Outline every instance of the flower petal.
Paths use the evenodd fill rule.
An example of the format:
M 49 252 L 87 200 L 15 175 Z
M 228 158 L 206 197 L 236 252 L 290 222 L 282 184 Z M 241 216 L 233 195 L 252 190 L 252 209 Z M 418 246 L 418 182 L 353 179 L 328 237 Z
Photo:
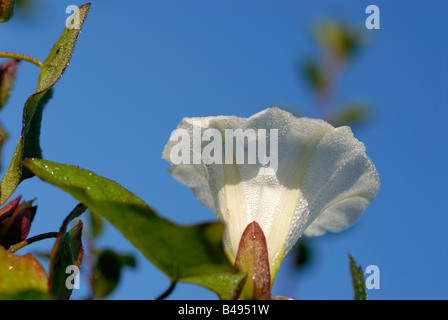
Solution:
M 176 165 L 169 168 L 169 171 L 175 179 L 184 184 L 188 185 L 195 196 L 201 204 L 210 209 L 215 210 L 215 207 L 213 197 L 211 193 L 207 179 L 206 180 L 207 174 L 203 167 L 198 166 L 184 165 Z
M 222 149 L 214 150 L 227 152 L 226 145 L 234 145 L 233 139 L 226 142 L 226 129 L 240 130 L 248 135 L 245 140 L 236 143 L 236 148 L 244 148 L 244 164 L 227 164 L 228 157 L 233 158 L 235 154 L 225 154 L 225 164 L 219 163 L 192 162 L 185 164 L 175 164 L 170 157 L 178 140 L 168 141 L 162 156 L 171 163 L 170 171 L 177 180 L 188 185 L 202 204 L 214 210 L 218 219 L 227 225 L 224 241 L 225 246 L 231 257 L 235 257 L 241 235 L 248 224 L 256 220 L 266 236 L 270 262 L 274 273 L 278 268 L 279 262 L 302 234 L 317 235 L 328 231 L 339 231 L 356 221 L 369 202 L 373 200 L 379 188 L 379 179 L 375 167 L 365 153 L 365 146 L 354 137 L 349 127 L 335 128 L 325 121 L 306 118 L 297 118 L 288 112 L 277 108 L 269 108 L 247 119 L 230 116 L 199 118 L 184 118 L 177 129 L 186 130 L 189 148 L 185 149 L 190 159 L 200 156 L 202 150 L 209 144 L 211 140 L 203 140 L 195 146 L 194 138 L 200 137 L 206 129 L 215 129 L 222 134 Z M 258 162 L 250 164 L 251 143 L 256 140 Z M 260 141 L 264 141 L 265 159 L 260 151 Z M 195 124 L 200 127 L 199 134 L 194 128 Z M 257 136 L 250 136 L 250 132 L 255 132 Z
M 338 128 L 332 128 L 324 134 L 314 148 L 313 153 L 309 160 L 300 185 L 300 194 L 292 223 L 284 245 L 286 252 L 290 249 L 302 234 L 311 235 L 319 235 L 329 231 L 339 231 L 349 226 L 357 220 L 369 202 L 373 200 L 379 188 L 379 177 L 373 164 L 366 154 L 364 145 L 354 137 L 349 127 L 342 127 Z M 279 163 L 279 172 L 283 164 Z

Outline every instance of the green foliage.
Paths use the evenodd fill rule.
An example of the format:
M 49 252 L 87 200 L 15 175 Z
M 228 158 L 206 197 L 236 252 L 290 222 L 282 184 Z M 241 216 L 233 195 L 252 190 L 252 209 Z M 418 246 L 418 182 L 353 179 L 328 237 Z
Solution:
M 49 300 L 53 300 L 52 296 L 47 293 L 41 291 L 33 290 L 25 290 L 25 291 L 14 293 L 7 294 L 3 293 L 0 293 L 0 300 Z
M 150 261 L 168 276 L 172 284 L 167 293 L 179 282 L 193 283 L 207 288 L 214 292 L 222 299 L 270 299 L 270 278 L 266 244 L 263 233 L 256 223 L 250 224 L 242 239 L 234 267 L 228 261 L 222 249 L 222 237 L 224 225 L 220 223 L 206 223 L 188 226 L 178 225 L 160 216 L 142 200 L 116 183 L 81 168 L 43 160 L 40 144 L 40 133 L 43 110 L 53 93 L 53 87 L 62 76 L 67 68 L 77 40 L 90 8 L 90 3 L 79 7 L 79 28 L 65 28 L 43 63 L 33 58 L 22 55 L 12 59 L 0 66 L 0 109 L 6 104 L 15 82 L 19 58 L 31 62 L 40 67 L 36 91 L 26 101 L 23 110 L 21 135 L 9 166 L 0 183 L 0 206 L 4 204 L 23 180 L 36 176 L 68 193 L 81 203 L 66 217 L 58 233 L 53 232 L 51 237 L 57 237 L 50 255 L 48 278 L 43 268 L 33 255 L 17 256 L 0 246 L 0 299 L 69 299 L 72 292 L 66 285 L 68 265 L 80 267 L 84 254 L 82 242 L 83 221 L 79 221 L 73 228 L 67 231 L 69 224 L 89 208 L 92 239 L 97 238 L 101 233 L 104 219 L 117 229 Z M 301 69 L 316 96 L 327 104 L 334 102 L 335 72 L 345 65 L 363 43 L 363 37 L 358 31 L 343 23 L 329 21 L 317 27 L 315 35 L 318 42 L 326 52 L 324 61 L 308 60 Z M 121 254 L 109 249 L 91 251 L 96 256 L 92 272 L 92 289 L 98 298 L 108 297 L 118 285 L 124 268 L 135 266 L 135 257 Z M 351 125 L 365 122 L 369 114 L 365 104 L 346 104 L 340 111 L 324 113 L 334 125 Z M 350 255 L 350 266 L 356 300 L 367 298 L 362 270 Z M 13 16 L 15 0 L 0 0 L 0 22 L 5 22 Z M 303 254 L 300 264 L 307 260 L 307 247 L 302 244 L 299 248 Z M 0 125 L 0 147 L 8 135 Z M 21 241 L 16 249 L 26 245 L 26 241 Z
M 319 116 L 336 127 L 346 125 L 353 127 L 367 122 L 371 112 L 367 103 L 361 102 L 342 103 L 337 100 L 337 95 L 340 84 L 341 78 L 345 70 L 350 64 L 355 56 L 366 43 L 366 38 L 363 32 L 363 29 L 349 24 L 343 21 L 328 19 L 330 20 L 324 20 L 315 26 L 313 35 L 318 45 L 318 53 L 300 63 L 300 67 L 299 72 L 309 86 L 316 101 L 316 110 Z
M 69 222 L 87 210 L 85 206 L 79 205 L 68 216 L 61 227 L 54 245 L 50 259 L 50 275 L 48 279 L 45 272 L 36 259 L 30 254 L 23 257 L 13 255 L 7 252 L 2 247 L 0 254 L 5 255 L 0 260 L 0 298 L 25 299 L 45 299 L 49 298 L 66 299 L 70 298 L 71 290 L 67 288 L 65 281 L 67 277 L 66 267 L 71 265 L 80 266 L 83 254 L 83 250 L 81 242 L 82 228 L 81 220 L 71 231 L 65 232 Z M 91 4 L 86 4 L 79 8 L 79 28 L 69 29 L 65 28 L 62 34 L 43 63 L 33 58 L 20 55 L 10 54 L 34 63 L 40 66 L 39 78 L 36 91 L 26 102 L 23 111 L 22 132 L 11 162 L 0 184 L 0 204 L 4 203 L 23 180 L 32 177 L 32 173 L 22 166 L 21 161 L 27 157 L 42 157 L 39 138 L 42 114 L 45 105 L 51 97 L 53 87 L 62 75 L 67 67 L 78 36 Z M 17 60 L 12 59 L 1 66 L 0 73 L 0 108 L 4 106 L 14 85 L 17 69 Z M 5 12 L 10 13 L 8 19 L 12 15 L 12 11 L 6 11 L 8 5 L 15 3 L 3 0 L 0 4 L 0 18 L 5 18 Z M 6 136 L 3 127 L 0 133 L 3 141 Z
M 350 270 L 352 278 L 352 279 L 354 294 L 354 300 L 365 300 L 367 299 L 366 288 L 365 284 L 364 273 L 361 266 L 357 266 L 355 261 L 353 257 L 349 254 Z
M 246 275 L 237 271 L 227 260 L 221 248 L 223 225 L 216 223 L 211 223 L 194 226 L 180 226 L 160 217 L 140 199 L 117 184 L 81 169 L 38 160 L 42 155 L 39 139 L 43 108 L 51 97 L 53 87 L 60 78 L 68 65 L 80 31 L 91 5 L 87 4 L 79 8 L 79 28 L 65 28 L 43 63 L 29 57 L 25 59 L 40 66 L 39 77 L 35 93 L 28 98 L 23 110 L 22 133 L 9 166 L 0 184 L 0 205 L 5 203 L 21 182 L 37 173 L 42 178 L 61 188 L 90 208 L 91 212 L 93 235 L 98 236 L 101 230 L 101 217 L 106 219 L 119 230 L 151 261 L 165 273 L 173 283 L 180 281 L 190 282 L 205 286 L 215 292 L 223 299 L 232 299 L 237 298 Z M 82 221 L 67 233 L 68 223 L 87 208 L 81 204 L 65 219 L 56 239 L 50 258 L 50 274 L 48 282 L 36 292 L 44 292 L 43 298 L 48 297 L 47 290 L 55 299 L 69 299 L 71 292 L 64 283 L 67 277 L 66 267 L 70 265 L 80 266 L 83 254 L 81 239 L 82 229 Z M 128 255 L 126 259 L 106 249 L 99 254 L 95 272 L 95 288 L 99 297 L 106 297 L 118 283 L 121 267 L 134 263 Z M 2 73 L 2 79 L 0 96 L 3 107 L 14 84 L 17 66 L 16 60 L 12 60 L 15 64 Z M 28 297 L 36 296 L 35 288 L 17 286 L 18 292 L 2 292 L 3 296 Z M 108 274 L 104 266 L 104 261 L 108 261 L 107 265 L 116 271 Z M 6 136 L 2 129 L 2 139 Z M 7 1 L 3 1 L 1 5 L 6 5 Z M 33 160 L 24 160 L 28 158 L 36 158 Z
M 219 223 L 208 223 L 190 226 L 179 226 L 159 216 L 139 198 L 118 184 L 79 167 L 65 165 L 39 159 L 27 159 L 22 163 L 41 179 L 50 183 L 70 194 L 77 200 L 89 207 L 92 212 L 101 216 L 114 226 L 149 260 L 153 263 L 174 282 L 181 281 L 194 283 L 205 286 L 219 295 L 222 299 L 233 299 L 238 297 L 241 283 L 245 278 L 245 273 L 238 273 L 229 263 L 222 250 L 221 241 L 224 226 Z
M 60 229 L 59 233 L 52 250 L 50 261 L 50 286 L 49 291 L 56 299 L 63 300 L 69 299 L 72 291 L 71 289 L 67 288 L 66 283 L 67 275 L 66 268 L 73 265 L 80 268 L 84 252 L 81 239 L 83 226 L 82 221 L 79 221 L 77 225 L 67 232 L 66 231 L 69 222 L 82 214 L 87 208 L 83 205 L 79 203 L 64 221 Z
M 33 120 L 35 113 L 38 119 L 40 119 L 42 110 L 45 102 L 47 102 L 51 94 L 51 93 L 44 92 L 32 95 L 25 104 L 24 111 L 24 115 L 22 133 L 16 148 L 11 162 L 0 184 L 0 205 L 4 203 L 13 193 L 21 181 L 30 176 L 30 174 L 22 175 L 22 169 L 21 160 L 24 159 L 24 153 L 29 154 L 35 154 L 36 158 L 41 156 L 40 145 L 36 143 L 40 137 L 36 135 L 40 133 L 40 124 Z M 29 139 L 34 143 L 30 143 L 25 140 Z M 26 144 L 29 148 L 24 149 Z
M 116 289 L 123 275 L 124 270 L 126 267 L 135 268 L 137 262 L 135 257 L 131 254 L 122 254 L 118 253 L 111 248 L 103 249 L 98 249 L 94 242 L 101 236 L 104 226 L 103 219 L 99 215 L 94 213 L 89 210 L 88 214 L 89 220 L 89 227 L 87 235 L 90 242 L 90 258 L 94 261 L 91 265 L 92 273 L 91 290 L 92 298 L 106 298 Z
M 353 103 L 347 104 L 339 109 L 331 118 L 331 123 L 337 127 L 346 125 L 352 127 L 359 125 L 364 124 L 368 121 L 371 112 L 368 106 L 365 103 L 359 102 L 357 103 Z
M 315 61 L 311 60 L 307 60 L 303 63 L 302 70 L 298 70 L 304 73 L 304 77 L 313 90 L 319 92 L 323 92 L 327 90 L 327 83 L 325 77 L 322 76 L 322 71 L 320 66 Z
M 118 284 L 122 274 L 122 269 L 125 267 L 135 267 L 136 263 L 135 257 L 131 255 L 121 255 L 110 249 L 107 249 L 96 252 L 96 256 L 97 260 L 95 265 L 94 274 L 94 288 L 96 295 L 100 298 L 104 298 L 111 294 Z
M 40 263 L 33 255 L 29 253 L 23 256 L 14 255 L 7 252 L 4 248 L 0 246 L 0 296 L 18 295 L 25 291 L 35 291 L 43 293 L 46 293 L 48 288 L 48 280 L 45 271 Z
M 61 77 L 69 63 L 73 51 L 76 43 L 77 38 L 81 30 L 90 7 L 90 3 L 79 7 L 79 19 L 80 23 L 79 28 L 71 28 L 73 29 L 64 28 L 64 29 L 60 37 L 52 49 L 41 67 L 36 92 L 44 91 L 53 86 L 58 80 Z
M 24 106 L 22 132 L 11 162 L 0 184 L 0 205 L 4 203 L 11 195 L 15 190 L 21 181 L 32 176 L 28 171 L 22 169 L 21 161 L 26 158 L 31 157 L 35 157 L 39 158 L 42 156 L 39 141 L 41 120 L 43 107 L 47 103 L 51 96 L 51 89 L 64 72 L 69 62 L 71 54 L 74 48 L 76 40 L 80 30 L 65 28 L 62 34 L 50 52 L 40 69 L 39 78 L 37 86 L 36 93 L 29 97 Z M 80 14 L 80 26 L 84 23 L 90 4 L 86 4 L 79 8 Z
M 338 59 L 345 60 L 351 58 L 365 42 L 364 34 L 360 31 L 363 29 L 354 27 L 342 21 L 332 20 L 326 20 L 319 23 L 315 29 L 315 36 L 321 46 L 328 50 L 332 55 Z
M 80 267 L 81 265 L 83 254 L 83 250 L 81 238 L 83 226 L 82 221 L 79 221 L 77 225 L 68 232 L 64 234 L 56 244 L 54 248 L 55 253 L 52 257 L 50 265 L 51 270 L 50 277 L 51 285 L 50 292 L 56 299 L 63 300 L 69 299 L 72 289 L 67 288 L 66 284 L 67 274 L 67 267 L 72 266 Z

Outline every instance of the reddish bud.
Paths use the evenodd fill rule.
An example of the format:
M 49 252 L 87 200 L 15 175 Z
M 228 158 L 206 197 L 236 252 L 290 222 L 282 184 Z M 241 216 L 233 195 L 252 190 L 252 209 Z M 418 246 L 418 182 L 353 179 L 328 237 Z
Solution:
M 13 245 L 26 239 L 29 233 L 32 222 L 36 212 L 37 206 L 31 206 L 32 201 L 19 203 L 21 199 L 21 195 L 17 197 L 0 210 L 0 243 L 3 247 L 8 248 Z
M 269 260 L 265 235 L 257 222 L 253 221 L 246 228 L 241 238 L 235 262 L 235 267 L 241 271 L 249 273 L 247 279 L 239 299 L 262 300 L 268 300 L 271 298 L 270 287 L 270 278 L 271 280 L 270 271 Z
M 18 68 L 19 60 L 14 59 L 10 59 L 2 64 L 0 67 L 0 109 L 5 105 L 8 99 L 14 85 Z
M 1 0 L 0 3 L 0 22 L 5 22 L 12 18 L 14 12 L 15 0 Z

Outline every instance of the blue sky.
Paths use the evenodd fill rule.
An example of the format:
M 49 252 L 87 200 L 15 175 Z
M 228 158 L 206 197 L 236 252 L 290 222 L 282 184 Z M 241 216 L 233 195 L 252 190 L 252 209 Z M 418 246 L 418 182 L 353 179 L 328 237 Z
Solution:
M 41 143 L 45 159 L 79 166 L 116 181 L 142 198 L 163 216 L 179 223 L 187 224 L 215 220 L 214 214 L 199 204 L 187 187 L 176 182 L 167 171 L 168 163 L 161 159 L 161 152 L 171 133 L 183 117 L 219 115 L 249 116 L 271 106 L 286 106 L 299 109 L 305 115 L 312 116 L 313 100 L 309 90 L 297 73 L 298 61 L 317 52 L 310 33 L 314 23 L 324 18 L 341 18 L 363 27 L 366 18 L 365 9 L 369 4 L 377 4 L 381 13 L 381 30 L 366 31 L 370 45 L 360 53 L 349 67 L 341 83 L 338 94 L 339 101 L 355 98 L 366 99 L 374 108 L 372 121 L 355 131 L 355 136 L 366 145 L 368 155 L 377 167 L 381 181 L 380 192 L 356 224 L 344 232 L 310 239 L 313 256 L 312 264 L 299 274 L 291 270 L 288 255 L 279 271 L 272 293 L 299 299 L 352 299 L 352 291 L 347 257 L 350 252 L 361 266 L 376 265 L 380 268 L 380 289 L 367 292 L 371 299 L 447 299 L 445 274 L 448 267 L 447 169 L 448 45 L 446 37 L 448 3 L 440 1 L 138 1 L 95 0 L 67 71 L 55 88 L 54 94 L 44 113 Z M 0 28 L 1 50 L 28 54 L 43 60 L 63 29 L 68 5 L 82 5 L 82 1 L 68 0 L 58 1 L 42 0 L 36 14 L 27 19 L 18 16 Z M 169 287 L 169 279 L 143 258 L 112 226 L 108 225 L 97 245 L 137 254 L 139 268 L 124 273 L 121 284 L 110 299 L 152 299 Z M 30 235 L 57 230 L 65 216 L 77 203 L 70 196 L 35 178 L 22 183 L 16 193 L 27 199 L 37 198 L 38 212 Z M 0 117 L 11 136 L 3 150 L 3 167 L 9 162 L 19 136 L 23 103 L 35 88 L 38 72 L 34 65 L 22 63 L 13 95 Z M 170 298 L 175 299 L 216 299 L 215 294 L 194 285 L 180 284 Z M 82 298 L 87 291 L 85 279 L 81 279 L 81 289 L 73 294 L 73 299 Z M 28 247 L 32 251 L 51 247 L 51 240 Z

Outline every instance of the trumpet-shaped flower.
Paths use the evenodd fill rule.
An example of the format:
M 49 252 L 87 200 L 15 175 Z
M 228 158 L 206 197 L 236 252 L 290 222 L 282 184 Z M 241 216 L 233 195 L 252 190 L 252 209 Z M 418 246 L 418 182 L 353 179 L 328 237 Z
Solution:
M 173 133 L 163 152 L 163 158 L 171 163 L 169 170 L 175 179 L 189 186 L 196 197 L 201 203 L 215 212 L 217 219 L 226 225 L 223 242 L 230 260 L 235 261 L 241 238 L 247 226 L 255 221 L 261 228 L 265 236 L 272 282 L 284 256 L 302 235 L 320 235 L 328 231 L 339 231 L 349 226 L 357 220 L 370 201 L 374 200 L 379 188 L 379 178 L 375 167 L 366 154 L 364 144 L 358 141 L 347 126 L 336 128 L 324 121 L 302 117 L 298 118 L 283 110 L 276 108 L 269 108 L 248 118 L 225 116 L 197 118 L 184 118 Z

